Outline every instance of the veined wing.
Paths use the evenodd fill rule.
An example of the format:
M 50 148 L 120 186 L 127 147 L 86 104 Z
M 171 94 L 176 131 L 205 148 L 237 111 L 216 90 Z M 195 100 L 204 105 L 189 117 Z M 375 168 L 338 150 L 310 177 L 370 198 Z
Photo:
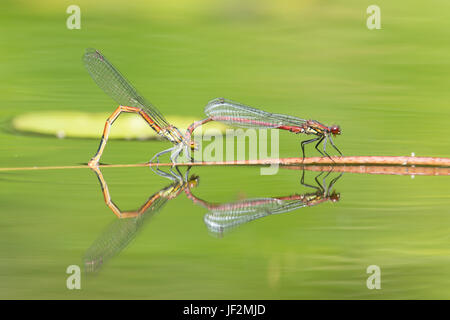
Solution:
M 229 100 L 222 98 L 218 98 L 209 102 L 205 108 L 205 114 L 215 121 L 219 121 L 232 126 L 248 128 L 276 128 L 284 126 L 292 126 L 301 127 L 307 120 L 283 114 L 271 113 L 254 108 Z
M 275 198 L 260 198 L 258 199 L 249 199 L 233 203 L 226 204 L 210 208 L 210 212 L 204 215 L 204 222 L 209 230 L 214 233 L 220 233 L 228 231 L 248 222 L 271 215 L 284 213 L 296 210 L 303 207 L 308 206 L 301 199 L 286 200 L 282 200 Z
M 147 221 L 157 213 L 158 213 L 167 201 L 167 198 L 158 197 L 146 210 L 145 212 L 136 217 L 131 218 L 117 219 L 109 225 L 107 229 L 100 235 L 86 252 L 83 260 L 87 272 L 94 272 L 98 270 L 110 259 L 115 256 L 128 246 L 129 244 L 135 237 L 143 225 L 145 221 Z
M 83 61 L 86 68 L 93 79 L 102 90 L 119 104 L 124 106 L 144 108 L 160 128 L 166 128 L 169 124 L 161 113 L 148 101 L 141 95 L 137 91 L 113 65 L 98 50 L 92 49 L 87 49 L 83 57 Z

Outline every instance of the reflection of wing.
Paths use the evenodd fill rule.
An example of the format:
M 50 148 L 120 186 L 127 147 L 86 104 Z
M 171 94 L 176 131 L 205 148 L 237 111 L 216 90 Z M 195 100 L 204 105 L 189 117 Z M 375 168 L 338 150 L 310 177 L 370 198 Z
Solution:
M 228 231 L 233 228 L 251 221 L 257 219 L 270 215 L 283 213 L 295 210 L 307 206 L 307 204 L 301 200 L 297 199 L 291 200 L 282 200 L 275 198 L 262 198 L 258 199 L 250 199 L 213 208 L 204 216 L 204 221 L 208 229 L 212 232 L 218 234 Z
M 125 78 L 98 50 L 92 49 L 87 49 L 83 57 L 84 64 L 93 79 L 101 89 L 118 103 L 123 106 L 144 108 L 160 128 L 166 128 L 169 124 L 159 111 L 141 95 L 137 91 Z
M 168 199 L 164 197 L 158 197 L 155 200 L 144 213 L 132 218 L 117 219 L 107 227 L 107 228 L 91 246 L 87 251 L 84 257 L 85 268 L 87 272 L 95 272 L 108 260 L 116 255 L 126 247 L 130 243 L 146 220 L 147 220 L 156 214 L 164 205 Z
M 186 186 L 195 187 L 198 183 L 198 176 L 193 176 L 188 179 L 189 169 L 185 173 L 186 182 L 178 167 L 170 169 L 169 173 L 158 169 L 154 172 L 161 176 L 170 179 L 173 183 L 163 188 L 149 197 L 145 204 L 135 211 L 123 212 L 115 205 L 110 196 L 107 184 L 103 177 L 102 173 L 98 167 L 93 167 L 92 169 L 98 178 L 106 204 L 120 219 L 113 222 L 108 227 L 92 245 L 87 251 L 83 259 L 87 273 L 96 271 L 108 260 L 116 255 L 130 243 L 144 223 L 146 221 L 160 211 L 167 201 L 176 198 L 183 190 Z

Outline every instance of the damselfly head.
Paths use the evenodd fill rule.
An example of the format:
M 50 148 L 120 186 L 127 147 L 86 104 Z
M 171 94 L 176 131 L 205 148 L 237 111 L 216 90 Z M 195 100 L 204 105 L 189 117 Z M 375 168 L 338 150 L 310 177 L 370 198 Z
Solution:
M 193 188 L 198 186 L 199 184 L 199 176 L 195 175 L 191 175 L 190 179 L 189 177 L 188 186 L 189 188 Z
M 329 199 L 333 202 L 338 202 L 340 199 L 340 193 L 335 193 L 337 192 L 333 191 L 329 198 L 331 198 Z
M 341 134 L 341 130 L 339 126 L 338 125 L 334 125 L 329 128 L 330 133 L 334 135 L 335 137 L 335 135 L 339 135 Z
M 192 151 L 197 151 L 198 149 L 198 144 L 194 142 L 196 141 L 191 141 L 190 143 L 190 147 Z

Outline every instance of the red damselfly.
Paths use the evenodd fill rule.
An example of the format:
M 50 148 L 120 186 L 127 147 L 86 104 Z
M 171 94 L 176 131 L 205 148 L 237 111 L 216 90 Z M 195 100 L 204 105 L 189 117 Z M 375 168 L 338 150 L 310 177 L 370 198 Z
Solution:
M 211 233 L 220 237 L 225 233 L 237 227 L 254 220 L 273 215 L 285 213 L 297 210 L 301 208 L 315 206 L 329 201 L 334 203 L 340 200 L 340 194 L 333 190 L 333 186 L 342 177 L 343 173 L 332 179 L 327 187 L 326 180 L 332 171 L 331 169 L 323 178 L 322 183 L 318 181 L 324 172 L 322 172 L 315 177 L 316 186 L 305 183 L 305 170 L 303 170 L 301 184 L 306 187 L 314 189 L 316 191 L 306 193 L 283 196 L 246 199 L 234 202 L 222 203 L 213 203 L 202 199 L 194 195 L 189 187 L 184 190 L 188 198 L 197 204 L 205 208 L 209 211 L 204 217 L 204 222 Z
M 307 120 L 283 114 L 271 113 L 257 109 L 229 100 L 222 98 L 217 98 L 208 103 L 204 110 L 208 118 L 194 123 L 188 128 L 188 135 L 192 136 L 193 131 L 198 127 L 210 121 L 218 121 L 232 126 L 244 128 L 269 129 L 275 129 L 286 130 L 298 134 L 314 135 L 318 137 L 300 142 L 304 159 L 305 157 L 305 145 L 310 143 L 317 142 L 315 148 L 324 156 L 332 157 L 325 151 L 328 139 L 336 151 L 342 156 L 341 152 L 335 145 L 331 136 L 341 135 L 341 129 L 338 125 L 327 126 L 315 120 Z M 318 147 L 323 141 L 323 153 Z
M 120 105 L 106 121 L 101 141 L 97 152 L 88 164 L 92 167 L 98 164 L 107 142 L 111 127 L 114 122 L 122 112 L 137 113 L 145 120 L 156 133 L 174 144 L 173 148 L 160 152 L 153 157 L 151 161 L 156 157 L 158 162 L 160 155 L 171 152 L 171 161 L 174 163 L 184 148 L 187 153 L 190 147 L 181 133 L 175 126 L 169 124 L 162 114 L 148 101 L 141 95 L 137 91 L 113 65 L 98 50 L 92 49 L 87 49 L 83 57 L 84 64 L 92 78 L 102 90 Z

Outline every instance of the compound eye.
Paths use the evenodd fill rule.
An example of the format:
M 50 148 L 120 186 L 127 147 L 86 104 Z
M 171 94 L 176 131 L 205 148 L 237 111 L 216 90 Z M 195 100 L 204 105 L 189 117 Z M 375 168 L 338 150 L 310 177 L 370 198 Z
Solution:
M 332 126 L 330 129 L 331 133 L 334 135 L 339 135 L 341 134 L 341 130 L 339 126 Z

